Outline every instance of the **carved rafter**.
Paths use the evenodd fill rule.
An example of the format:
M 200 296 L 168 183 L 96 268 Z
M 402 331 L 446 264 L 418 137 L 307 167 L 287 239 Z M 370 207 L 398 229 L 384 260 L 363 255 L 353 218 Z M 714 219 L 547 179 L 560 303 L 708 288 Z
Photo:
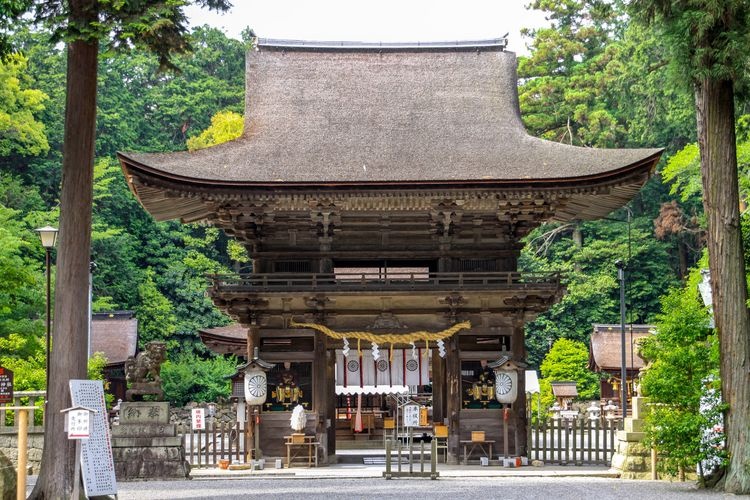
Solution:
M 315 322 L 321 324 L 326 324 L 327 308 L 335 302 L 333 300 L 323 294 L 317 294 L 317 295 L 306 297 L 304 300 L 305 305 L 310 309 Z
M 260 204 L 243 202 L 225 203 L 217 209 L 214 224 L 223 229 L 230 235 L 247 244 L 256 244 L 262 241 L 265 234 L 265 228 L 271 225 L 274 220 L 274 205 L 266 203 Z
M 449 200 L 445 200 L 436 204 L 430 212 L 430 216 L 433 226 L 432 232 L 441 238 L 450 237 L 455 231 L 455 227 L 461 220 L 463 215 L 463 211 L 457 202 Z
M 439 300 L 440 303 L 448 306 L 448 310 L 446 313 L 447 318 L 450 324 L 452 325 L 458 322 L 457 317 L 458 312 L 461 306 L 466 303 L 466 299 L 462 295 L 455 293 L 453 293 Z

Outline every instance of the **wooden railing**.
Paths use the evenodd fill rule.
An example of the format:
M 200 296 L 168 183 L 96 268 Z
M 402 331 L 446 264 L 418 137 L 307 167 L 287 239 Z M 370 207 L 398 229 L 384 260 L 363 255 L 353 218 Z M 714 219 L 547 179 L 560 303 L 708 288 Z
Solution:
M 28 430 L 29 433 L 36 432 L 43 432 L 44 428 L 43 423 L 44 402 L 45 398 L 45 391 L 15 391 L 12 403 L 4 404 L 0 404 L 0 407 L 5 406 L 38 406 L 39 410 L 35 411 L 33 417 L 29 415 Z M 10 410 L 0 410 L 0 434 L 16 434 L 18 418 L 18 412 Z
M 246 463 L 245 449 L 247 445 L 245 432 L 238 422 L 216 422 L 209 419 L 206 423 L 206 430 L 192 430 L 188 424 L 178 424 L 177 433 L 182 439 L 185 450 L 185 458 L 192 467 L 216 467 L 221 459 L 229 460 L 229 463 Z
M 408 273 L 404 272 L 378 273 L 299 274 L 285 273 L 261 274 L 207 275 L 214 290 L 224 292 L 325 291 L 335 291 L 438 290 L 487 290 L 510 289 L 555 289 L 560 286 L 560 273 L 520 273 L 516 272 L 470 273 Z
M 593 420 L 587 418 L 565 419 L 550 419 L 528 425 L 528 455 L 531 460 L 540 460 L 546 463 L 583 465 L 584 464 L 609 464 L 615 449 L 615 434 L 620 428 L 621 420 L 600 418 Z

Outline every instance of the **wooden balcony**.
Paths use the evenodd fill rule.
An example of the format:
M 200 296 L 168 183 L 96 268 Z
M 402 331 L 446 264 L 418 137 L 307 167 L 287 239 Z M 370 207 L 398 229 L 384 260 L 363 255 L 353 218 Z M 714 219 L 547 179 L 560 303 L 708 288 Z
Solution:
M 523 290 L 558 290 L 561 286 L 560 273 L 526 273 L 510 272 L 476 273 L 347 273 L 325 274 L 293 274 L 281 273 L 267 274 L 209 275 L 211 282 L 211 292 L 236 294 L 310 292 L 404 292 L 413 291 L 436 292 Z

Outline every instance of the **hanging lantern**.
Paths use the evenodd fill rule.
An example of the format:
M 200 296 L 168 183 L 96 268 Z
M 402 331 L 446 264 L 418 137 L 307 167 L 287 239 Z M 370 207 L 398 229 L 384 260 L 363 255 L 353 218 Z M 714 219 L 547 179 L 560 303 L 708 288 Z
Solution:
M 240 369 L 244 368 L 245 372 L 244 379 L 244 393 L 246 403 L 250 405 L 260 405 L 265 404 L 268 390 L 267 385 L 267 371 L 273 368 L 274 364 L 268 363 L 262 360 L 257 357 L 257 347 L 254 359 L 245 365 L 238 368 Z
M 518 371 L 524 367 L 525 363 L 515 362 L 508 356 L 504 356 L 497 360 L 487 365 L 494 370 L 495 376 L 495 396 L 498 402 L 502 404 L 511 404 L 516 401 L 518 393 Z

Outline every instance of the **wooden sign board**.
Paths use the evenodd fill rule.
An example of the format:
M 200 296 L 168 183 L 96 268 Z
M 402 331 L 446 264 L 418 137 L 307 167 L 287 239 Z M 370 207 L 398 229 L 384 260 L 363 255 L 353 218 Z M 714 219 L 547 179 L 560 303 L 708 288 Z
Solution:
M 67 413 L 67 419 L 68 439 L 88 439 L 90 436 L 90 411 L 85 409 L 81 410 L 72 410 Z
M 403 407 L 403 427 L 418 427 L 420 424 L 420 406 L 416 404 L 408 404 Z
M 203 408 L 195 408 L 191 410 L 191 414 L 192 428 L 194 430 L 205 430 L 205 412 Z
M 0 366 L 0 404 L 9 403 L 13 404 L 13 371 L 6 368 Z

